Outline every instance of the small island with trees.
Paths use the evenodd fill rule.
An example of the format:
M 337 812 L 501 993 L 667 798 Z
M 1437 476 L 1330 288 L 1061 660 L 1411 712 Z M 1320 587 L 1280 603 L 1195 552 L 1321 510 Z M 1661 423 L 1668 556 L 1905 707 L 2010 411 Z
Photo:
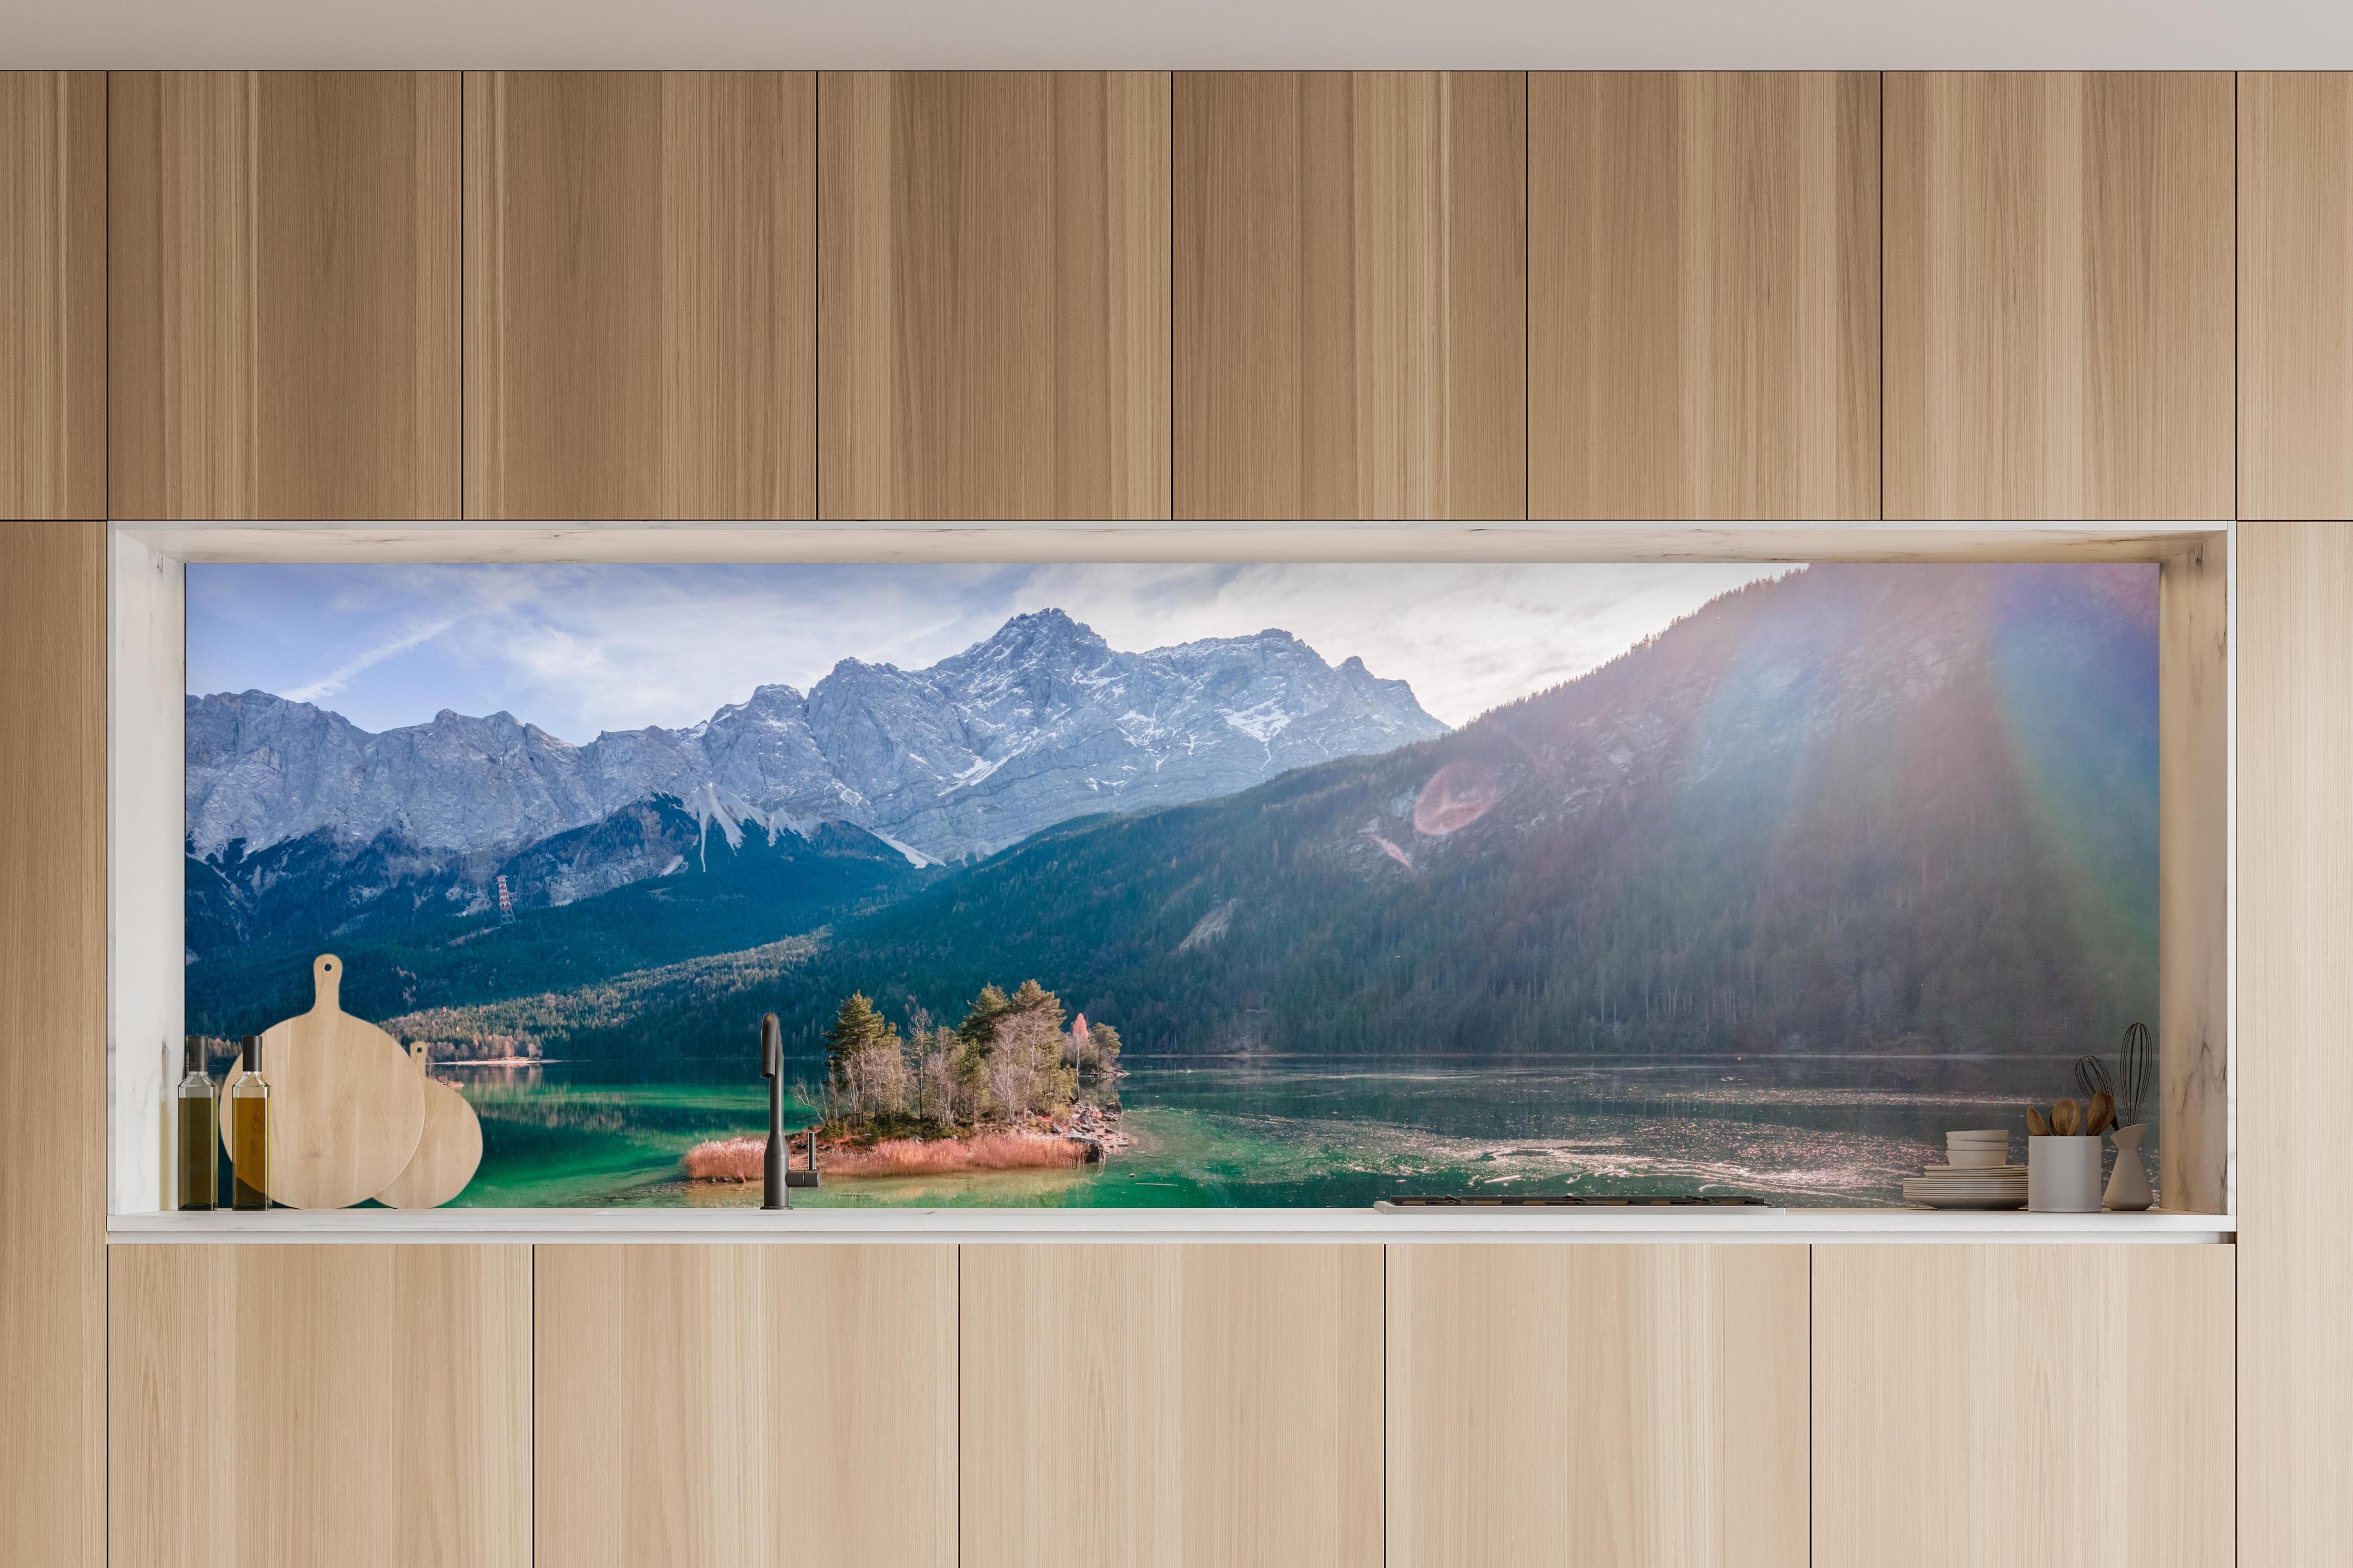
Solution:
M 826 1037 L 827 1076 L 817 1095 L 823 1119 L 816 1130 L 820 1168 L 827 1175 L 875 1176 L 1070 1167 L 1102 1162 L 1133 1142 L 1121 1128 L 1119 1036 L 1113 1025 L 1067 1017 L 1060 997 L 1029 978 L 1009 994 L 994 983 L 986 984 L 954 1027 L 914 1007 L 903 1032 L 860 991 L 842 1000 Z M 707 1143 L 689 1152 L 686 1171 L 692 1179 L 756 1179 L 763 1140 L 744 1137 Z M 796 1138 L 795 1158 L 806 1158 L 807 1139 Z

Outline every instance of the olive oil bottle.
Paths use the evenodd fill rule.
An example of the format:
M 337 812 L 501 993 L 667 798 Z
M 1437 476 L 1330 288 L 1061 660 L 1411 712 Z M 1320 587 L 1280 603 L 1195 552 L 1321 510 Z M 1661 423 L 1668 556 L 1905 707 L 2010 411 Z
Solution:
M 269 1193 L 269 1104 L 270 1089 L 261 1072 L 262 1041 L 259 1036 L 248 1036 L 242 1041 L 241 1072 L 229 1089 L 233 1164 L 233 1207 L 237 1210 L 261 1210 L 271 1206 Z
M 177 1205 L 182 1211 L 208 1211 L 217 1207 L 217 1183 L 215 1150 L 217 1134 L 217 1103 L 216 1088 L 208 1074 L 201 1038 L 190 1036 L 185 1044 L 185 1075 L 178 1087 Z

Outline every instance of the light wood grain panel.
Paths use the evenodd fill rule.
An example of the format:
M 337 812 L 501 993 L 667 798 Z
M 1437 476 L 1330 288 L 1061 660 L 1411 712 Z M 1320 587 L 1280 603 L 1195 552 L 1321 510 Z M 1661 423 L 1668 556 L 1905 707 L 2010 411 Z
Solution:
M 2232 1563 L 2232 1256 L 2229 1246 L 1825 1246 L 1813 1247 L 1813 1568 L 2209 1568 Z
M 2239 516 L 2265 519 L 2326 519 L 2353 516 L 2353 72 L 2241 72 L 2238 96 Z
M 1866 72 L 1535 72 L 1530 79 L 1529 511 L 1536 518 L 1873 518 L 1879 515 L 1879 76 Z
M 0 71 L 0 519 L 96 519 L 105 515 L 105 420 L 106 83 L 104 72 Z
M 0 834 L 0 1562 L 99 1568 L 104 1553 L 105 1279 L 103 1274 L 106 1025 L 104 527 L 99 523 L 0 522 L 0 820 L 15 825 Z
M 967 562 L 1293 563 L 1320 561 L 1433 563 L 1894 562 L 2160 561 L 2191 548 L 2207 529 L 1945 526 L 1688 527 L 1672 529 L 1601 524 L 1536 528 L 1360 524 L 1340 531 L 1311 523 L 1228 528 L 1117 526 L 791 528 L 557 527 L 377 528 L 365 531 L 272 527 L 153 528 L 136 531 L 141 543 L 185 563 L 283 561 L 417 562 L 485 561 L 778 563 Z
M 953 1247 L 920 1246 L 543 1246 L 537 1250 L 538 1531 L 541 1562 L 579 1568 L 745 1568 L 754 1564 L 856 1563 L 861 1568 L 955 1568 L 955 1258 Z
M 1165 72 L 826 72 L 821 82 L 820 497 L 827 519 L 1145 519 L 1168 516 L 1168 78 Z
M 815 516 L 815 78 L 808 72 L 469 72 L 466 86 L 466 508 L 469 517 L 512 519 L 807 519 Z
M 533 1559 L 529 1493 L 532 1466 L 530 1249 L 522 1246 L 259 1245 L 116 1247 L 111 1256 L 109 1419 L 111 1562 L 118 1568 L 526 1568 Z
M 1476 1568 L 1488 1564 L 1799 1568 L 1807 1563 L 1807 1248 L 1779 1246 L 1419 1246 L 1388 1247 L 1388 1562 L 1397 1568 Z
M 1381 1563 L 1381 1249 L 1366 1246 L 978 1246 L 963 1247 L 963 1555 L 965 1568 L 1375 1568 Z
M 2227 544 L 2219 533 L 2195 550 L 2163 563 L 2159 574 L 2159 1008 L 2158 1025 L 2159 1199 L 2164 1207 L 2206 1213 L 2229 1213 L 2229 856 L 2231 845 Z
M 147 519 L 445 519 L 458 516 L 459 102 L 456 72 L 114 72 L 110 87 L 110 503 L 113 516 Z
M 2353 1214 L 2337 1173 L 2344 1108 L 2353 1095 L 2353 829 L 2346 809 L 2353 795 L 2353 523 L 2243 523 L 2239 532 L 2239 1029 L 2238 1096 L 2240 1563 L 2249 1564 L 2333 1562 L 2353 1536 L 2352 1342 L 2347 1333 L 2347 1303 L 2353 1300 Z
M 2228 72 L 1889 72 L 1885 78 L 1884 514 L 1891 518 L 2222 519 L 2233 509 L 2232 80 Z
M 1525 516 L 1525 74 L 1517 72 L 1180 72 L 1176 100 L 1177 516 L 1187 518 L 1514 519 Z

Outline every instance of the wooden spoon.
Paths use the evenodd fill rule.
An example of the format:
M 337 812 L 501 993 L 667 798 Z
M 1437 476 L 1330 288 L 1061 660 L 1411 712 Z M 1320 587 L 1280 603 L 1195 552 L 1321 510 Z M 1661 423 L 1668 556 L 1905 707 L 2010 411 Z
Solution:
M 2026 1113 L 2030 1132 L 2032 1136 L 2044 1137 L 2052 1135 L 2051 1126 L 2039 1108 L 2029 1107 Z
M 2078 1136 L 2082 1113 L 2081 1109 L 2071 1097 L 2058 1100 L 2052 1109 L 2050 1122 L 2053 1135 L 2063 1137 Z
M 2114 1124 L 2114 1099 L 2112 1093 L 2102 1091 L 2093 1095 L 2084 1131 L 2084 1135 L 2096 1137 Z

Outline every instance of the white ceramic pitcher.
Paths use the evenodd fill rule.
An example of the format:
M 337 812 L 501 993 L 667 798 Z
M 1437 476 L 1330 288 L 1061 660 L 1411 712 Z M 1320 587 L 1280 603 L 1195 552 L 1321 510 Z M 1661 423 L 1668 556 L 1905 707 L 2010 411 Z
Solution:
M 2154 1198 L 2138 1147 L 2147 1130 L 2145 1123 L 2138 1122 L 2114 1130 L 2110 1136 L 2117 1155 L 2104 1197 L 2104 1206 L 2110 1210 L 2138 1211 L 2149 1208 Z

